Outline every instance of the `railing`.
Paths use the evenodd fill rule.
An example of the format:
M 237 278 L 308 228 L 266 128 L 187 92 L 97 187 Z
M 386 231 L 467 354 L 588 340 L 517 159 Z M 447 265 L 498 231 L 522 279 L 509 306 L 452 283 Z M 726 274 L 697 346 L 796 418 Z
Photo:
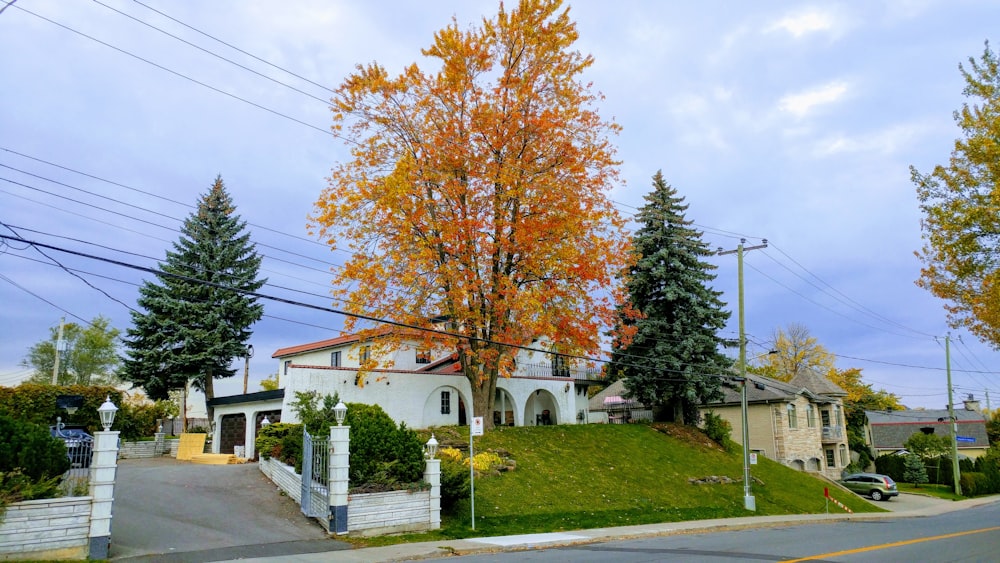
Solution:
M 822 426 L 822 440 L 841 440 L 843 437 L 843 427 L 839 426 Z
M 303 458 L 300 505 L 302 511 L 306 516 L 315 517 L 326 517 L 329 510 L 328 476 L 329 472 L 329 438 L 313 438 L 304 427 L 303 444 Z
M 561 377 L 590 380 L 599 379 L 602 377 L 602 370 L 598 367 L 574 366 L 543 364 L 527 364 L 519 362 L 513 376 L 516 377 Z

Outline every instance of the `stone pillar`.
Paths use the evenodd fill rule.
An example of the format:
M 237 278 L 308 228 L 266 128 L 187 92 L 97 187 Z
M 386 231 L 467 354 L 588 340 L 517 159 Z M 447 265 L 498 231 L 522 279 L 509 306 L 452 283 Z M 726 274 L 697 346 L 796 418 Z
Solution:
M 349 464 L 349 426 L 332 426 L 330 430 L 329 475 L 329 533 L 340 535 L 348 533 L 348 486 Z
M 154 456 L 162 455 L 166 451 L 165 444 L 165 433 L 161 431 L 154 433 Z
M 440 506 L 441 496 L 441 480 L 440 459 L 427 459 L 424 476 L 424 480 L 430 484 L 430 525 L 432 530 L 440 529 L 441 525 L 441 510 Z
M 89 492 L 92 498 L 89 537 L 89 559 L 107 559 L 110 546 L 113 496 L 117 465 L 117 458 L 119 446 L 119 431 L 103 431 L 94 433 L 93 454 L 90 470 Z

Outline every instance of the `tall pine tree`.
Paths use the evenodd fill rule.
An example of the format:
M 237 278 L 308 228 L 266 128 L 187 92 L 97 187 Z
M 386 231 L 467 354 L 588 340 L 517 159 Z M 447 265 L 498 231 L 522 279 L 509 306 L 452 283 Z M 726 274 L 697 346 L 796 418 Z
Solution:
M 713 254 L 701 239 L 702 233 L 693 228 L 684 215 L 688 207 L 658 171 L 653 178 L 653 191 L 645 197 L 646 203 L 635 216 L 640 226 L 633 238 L 633 251 L 637 256 L 626 277 L 629 305 L 618 310 L 619 334 L 629 334 L 626 338 L 618 337 L 614 343 L 609 373 L 613 379 L 624 378 L 627 395 L 657 410 L 659 417 L 694 424 L 698 421 L 698 407 L 707 401 L 721 398 L 719 375 L 727 371 L 733 363 L 719 351 L 723 343 L 718 334 L 730 316 L 720 298 L 721 294 L 708 286 L 716 277 L 711 273 L 715 266 L 703 261 L 703 257 Z
M 263 307 L 256 298 L 245 293 L 257 291 L 267 281 L 257 278 L 261 259 L 223 184 L 218 176 L 209 191 L 200 198 L 197 209 L 183 222 L 180 238 L 167 253 L 154 281 L 145 281 L 139 290 L 138 306 L 144 311 L 132 313 L 133 328 L 128 329 L 125 344 L 127 354 L 123 368 L 123 377 L 144 389 L 151 399 L 166 399 L 170 390 L 182 388 L 189 382 L 209 399 L 214 398 L 214 379 L 234 376 L 236 372 L 231 366 L 232 359 L 244 355 L 252 324 L 262 317 Z M 209 420 L 214 415 L 209 407 Z

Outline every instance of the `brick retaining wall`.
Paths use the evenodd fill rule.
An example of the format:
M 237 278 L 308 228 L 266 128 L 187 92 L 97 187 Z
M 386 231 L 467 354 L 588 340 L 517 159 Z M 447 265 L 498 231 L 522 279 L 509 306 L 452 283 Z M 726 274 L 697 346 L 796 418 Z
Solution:
M 89 551 L 89 534 L 91 511 L 91 496 L 26 501 L 9 505 L 0 527 L 0 560 L 43 559 L 87 559 Z

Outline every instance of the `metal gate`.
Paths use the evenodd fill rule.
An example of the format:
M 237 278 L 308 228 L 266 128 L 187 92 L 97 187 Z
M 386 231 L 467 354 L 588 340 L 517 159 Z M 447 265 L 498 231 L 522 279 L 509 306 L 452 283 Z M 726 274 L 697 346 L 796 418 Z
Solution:
M 302 478 L 301 499 L 300 504 L 302 512 L 308 517 L 324 518 L 328 517 L 329 507 L 328 477 L 329 467 L 329 438 L 313 438 L 304 427 L 303 429 Z

